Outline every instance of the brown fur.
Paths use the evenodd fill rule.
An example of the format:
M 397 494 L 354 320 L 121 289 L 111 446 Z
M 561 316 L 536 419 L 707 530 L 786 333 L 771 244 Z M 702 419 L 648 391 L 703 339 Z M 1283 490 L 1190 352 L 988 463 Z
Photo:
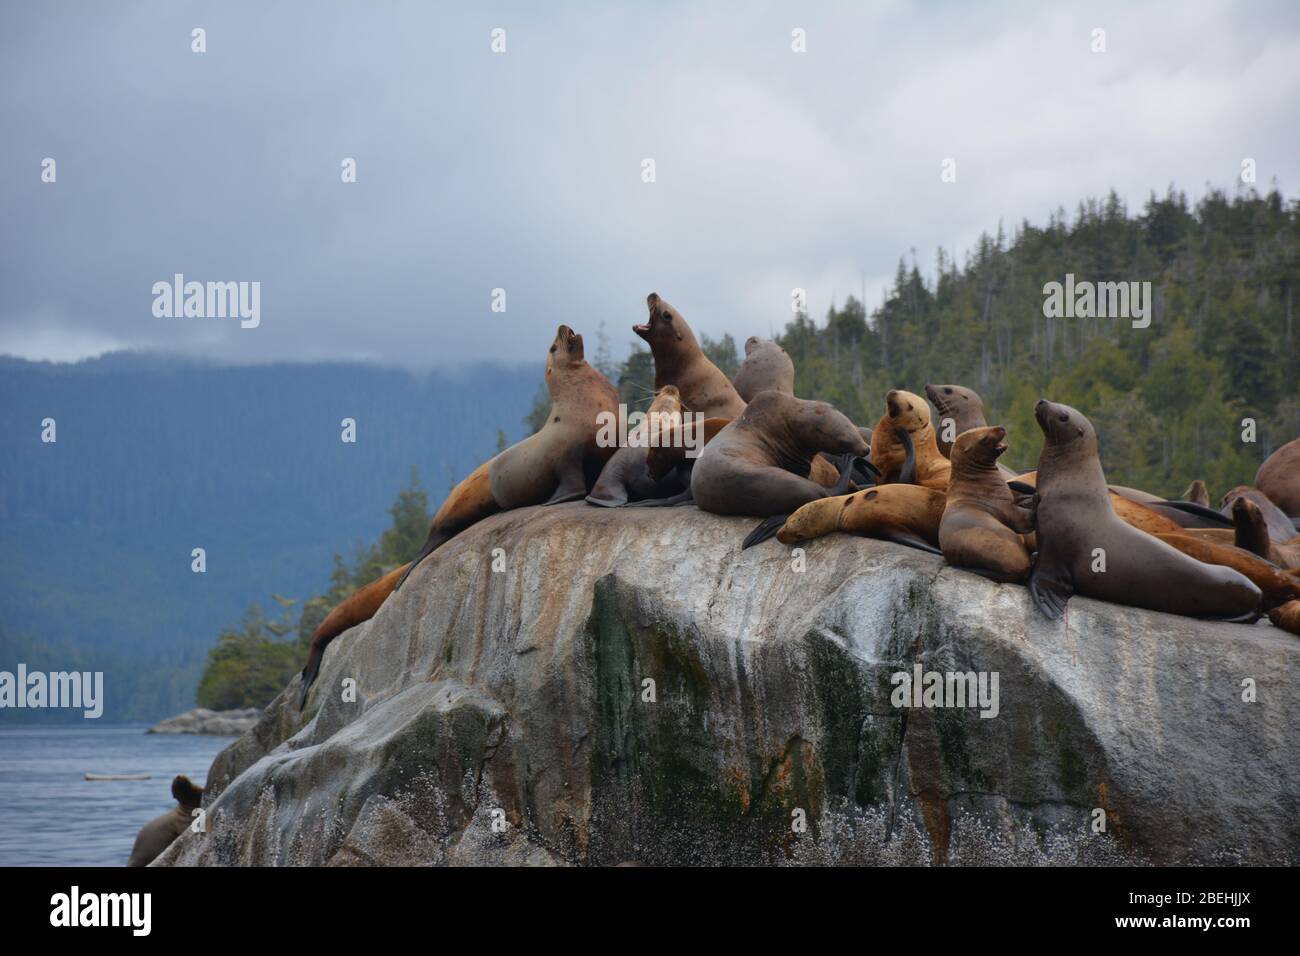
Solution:
M 1284 512 L 1289 516 L 1300 517 L 1300 439 L 1295 439 L 1280 447 L 1260 466 L 1255 477 L 1254 485 Z
M 172 842 L 189 828 L 194 820 L 193 813 L 201 804 L 203 789 L 196 786 L 185 775 L 179 775 L 173 779 L 171 791 L 178 804 L 175 808 L 144 825 L 138 833 L 127 864 L 128 868 L 146 866 L 160 855 Z
M 687 449 L 683 440 L 678 440 L 676 436 L 677 427 L 664 432 L 664 439 L 659 446 L 647 449 L 647 469 L 652 478 L 658 480 L 668 475 L 674 468 L 691 461 L 686 456 Z M 701 449 L 710 441 L 732 420 L 728 418 L 717 417 L 705 419 L 702 423 L 703 433 L 703 441 L 695 447 Z M 696 429 L 696 420 L 692 418 L 685 421 L 678 427 L 686 429 L 689 435 L 693 436 Z
M 872 432 L 871 461 L 881 473 L 883 483 L 898 482 L 907 454 L 896 430 L 901 428 L 907 431 L 913 443 L 916 463 L 916 484 L 943 491 L 947 486 L 951 469 L 951 463 L 940 453 L 931 420 L 931 410 L 926 400 L 912 393 L 900 390 L 891 390 L 885 396 L 886 410 Z
M 1033 532 L 1032 513 L 1018 505 L 997 466 L 998 458 L 1006 449 L 1004 427 L 985 427 L 968 430 L 959 435 L 951 447 L 952 470 L 938 540 L 945 558 L 952 566 L 973 570 L 997 581 L 1025 582 L 1030 574 L 1030 545 L 1025 536 Z
M 946 499 L 943 492 L 917 485 L 885 485 L 848 495 L 826 498 L 806 504 L 793 513 L 778 533 L 778 541 L 788 544 L 809 540 L 837 531 L 915 546 L 915 540 L 919 539 L 937 549 L 939 545 L 939 531 Z
M 737 418 L 743 411 L 746 404 L 730 381 L 703 352 L 689 326 L 678 311 L 654 292 L 647 297 L 649 319 L 644 325 L 633 325 L 633 331 L 650 345 L 654 360 L 656 392 L 668 384 L 678 387 L 685 410 L 701 413 L 708 417 Z
M 1300 634 L 1300 601 L 1291 601 L 1272 609 L 1269 613 L 1269 619 L 1275 626 L 1295 634 Z

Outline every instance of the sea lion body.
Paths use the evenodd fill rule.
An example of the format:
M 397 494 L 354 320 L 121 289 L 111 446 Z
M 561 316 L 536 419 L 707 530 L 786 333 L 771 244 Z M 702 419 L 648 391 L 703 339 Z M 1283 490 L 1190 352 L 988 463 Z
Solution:
M 138 833 L 127 863 L 128 867 L 146 867 L 194 823 L 193 811 L 201 805 L 203 789 L 196 786 L 184 775 L 179 775 L 173 779 L 171 791 L 178 804 L 175 808 L 145 824 Z
M 649 345 L 654 359 L 656 392 L 670 384 L 679 390 L 681 403 L 686 411 L 700 413 L 708 417 L 738 418 L 746 404 L 730 381 L 703 352 L 689 326 L 678 311 L 654 292 L 647 297 L 648 321 L 643 325 L 633 325 L 633 331 Z
M 1269 613 L 1269 618 L 1273 625 L 1295 634 L 1300 634 L 1300 600 L 1288 602 L 1273 609 Z
M 1175 533 L 1186 530 L 1185 526 L 1166 513 L 1157 510 L 1150 505 L 1140 503 L 1117 492 L 1112 486 L 1107 486 L 1108 497 L 1115 514 L 1126 523 L 1150 534 Z M 1017 475 L 1014 480 L 1020 483 L 1036 487 L 1038 479 L 1038 471 Z
M 791 544 L 816 538 L 836 531 L 885 540 L 939 554 L 939 533 L 947 496 L 942 491 L 909 484 L 888 484 L 847 495 L 825 498 L 805 504 L 791 515 L 776 536 L 782 543 Z
M 1033 533 L 1033 513 L 1018 505 L 997 466 L 997 459 L 1006 449 L 1004 428 L 987 426 L 965 430 L 951 446 L 952 471 L 939 532 L 939 545 L 947 562 L 955 567 L 964 568 L 1002 582 L 1025 582 L 1030 574 L 1030 546 L 1025 536 Z
M 915 458 L 915 484 L 940 490 L 946 489 L 952 465 L 939 451 L 931 419 L 931 411 L 927 401 L 912 393 L 895 389 L 885 395 L 886 411 L 872 431 L 871 460 L 882 476 L 882 483 L 899 481 L 902 477 L 907 454 L 904 444 L 897 433 L 900 429 L 907 432 L 913 445 Z
M 644 418 L 628 436 L 628 444 L 617 449 L 606 463 L 586 500 L 591 504 L 609 507 L 617 507 L 633 501 L 666 497 L 683 490 L 683 485 L 671 479 L 657 481 L 647 471 L 647 458 L 651 447 L 661 444 L 682 422 L 680 396 L 675 386 L 665 386 L 656 396 Z
M 435 514 L 424 546 L 415 559 L 361 588 L 330 612 L 315 632 L 303 674 L 303 704 L 319 670 L 325 648 L 340 633 L 370 618 L 424 558 L 467 527 L 496 512 L 532 505 L 560 503 L 584 498 L 617 447 L 604 447 L 598 440 L 602 413 L 618 416 L 619 394 L 600 372 L 586 364 L 582 336 L 561 324 L 548 353 L 545 380 L 554 403 L 544 426 L 536 433 L 506 449 L 477 468 L 454 489 Z
M 707 444 L 692 470 L 691 491 L 698 507 L 715 514 L 769 516 L 789 514 L 807 502 L 827 497 L 827 489 L 806 477 L 818 452 L 866 456 L 868 449 L 859 432 L 847 418 L 826 403 L 804 400 L 773 390 L 759 392 L 740 416 L 726 426 Z
M 1203 564 L 1153 536 L 1130 526 L 1116 515 L 1099 459 L 1095 431 L 1085 416 L 1070 407 L 1040 400 L 1034 412 L 1046 438 L 1039 463 L 1035 515 L 1038 551 L 1029 583 L 1033 603 L 1050 618 L 1058 618 L 1074 592 L 1117 603 L 1190 616 L 1226 619 L 1247 619 L 1259 611 L 1261 590 L 1240 573 L 1224 566 Z
M 794 395 L 795 370 L 791 358 L 780 345 L 773 341 L 752 337 L 745 342 L 746 357 L 734 376 L 733 384 L 741 399 L 748 404 L 758 392 L 771 389 Z
M 1259 468 L 1253 484 L 1288 516 L 1300 517 L 1300 437 L 1287 443 L 1272 453 Z
M 1260 589 L 1262 596 L 1261 609 L 1267 611 L 1291 601 L 1300 600 L 1300 580 L 1260 557 L 1244 549 L 1211 541 L 1204 538 L 1181 533 L 1156 535 L 1158 538 L 1188 556 L 1201 562 L 1229 567 L 1245 576 Z
M 1291 518 L 1269 497 L 1259 489 L 1249 486 L 1237 486 L 1224 495 L 1220 503 L 1220 512 L 1231 519 L 1235 503 L 1240 499 L 1248 500 L 1259 510 L 1271 541 L 1277 544 L 1286 544 L 1296 537 L 1296 528 Z

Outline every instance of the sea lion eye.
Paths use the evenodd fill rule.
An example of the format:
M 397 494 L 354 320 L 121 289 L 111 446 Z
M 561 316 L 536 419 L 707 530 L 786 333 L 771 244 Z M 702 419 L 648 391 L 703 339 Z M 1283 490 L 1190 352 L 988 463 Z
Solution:
M 944 389 L 944 393 L 949 395 L 953 393 L 953 389 L 950 387 L 948 387 Z
M 552 353 L 556 352 L 557 348 L 557 346 L 553 344 L 550 349 L 549 351 Z
M 662 320 L 666 321 L 672 321 L 672 316 L 667 310 L 661 313 Z
M 1059 417 L 1059 421 L 1063 422 L 1067 422 L 1069 419 L 1068 413 L 1062 413 Z

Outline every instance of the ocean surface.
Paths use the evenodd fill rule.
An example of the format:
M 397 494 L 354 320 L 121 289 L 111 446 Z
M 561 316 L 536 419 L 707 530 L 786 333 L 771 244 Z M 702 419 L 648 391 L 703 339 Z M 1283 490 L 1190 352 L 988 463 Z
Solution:
M 176 806 L 170 792 L 171 780 L 178 773 L 203 786 L 212 758 L 235 738 L 194 735 L 148 735 L 146 724 L 120 724 L 94 727 L 0 727 L 0 866 L 124 866 L 140 826 Z M 148 781 L 85 781 L 86 772 L 105 774 L 150 774 Z

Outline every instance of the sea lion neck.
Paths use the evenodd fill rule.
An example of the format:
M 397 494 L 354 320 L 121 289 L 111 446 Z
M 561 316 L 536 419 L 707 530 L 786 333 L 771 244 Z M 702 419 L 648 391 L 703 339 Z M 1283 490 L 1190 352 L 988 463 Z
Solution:
M 951 461 L 951 473 L 949 493 L 960 492 L 963 485 L 974 489 L 989 490 L 1006 489 L 1006 481 L 999 469 L 996 457 L 986 461 L 971 454 L 964 454 Z
M 1040 496 L 1062 492 L 1094 497 L 1098 500 L 1109 502 L 1109 492 L 1104 473 L 1096 449 L 1087 447 L 1082 441 L 1063 446 L 1054 444 L 1049 440 L 1044 444 L 1040 457 L 1037 475 L 1037 491 Z

